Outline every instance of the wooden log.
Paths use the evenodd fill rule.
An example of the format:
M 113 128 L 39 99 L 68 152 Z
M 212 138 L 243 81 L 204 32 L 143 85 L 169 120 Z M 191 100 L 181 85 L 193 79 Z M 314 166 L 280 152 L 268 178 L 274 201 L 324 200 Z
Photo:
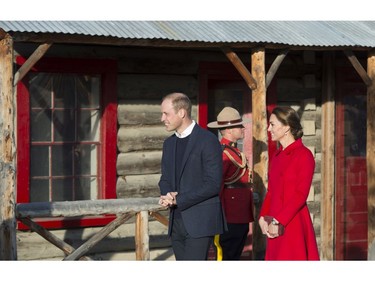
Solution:
M 365 84 L 369 87 L 373 84 L 372 83 L 371 79 L 364 68 L 363 67 L 354 54 L 351 50 L 344 50 L 344 52 L 347 57 L 359 75 L 362 79 Z
M 156 197 L 160 196 L 160 190 L 158 184 L 160 178 L 160 174 L 152 174 L 148 175 L 136 175 L 120 176 L 118 177 L 116 186 L 117 198 L 139 198 L 152 197 Z
M 165 139 L 171 135 L 172 133 L 165 130 L 164 126 L 160 126 L 138 127 L 132 127 L 120 126 L 118 131 L 117 146 L 120 153 L 130 152 L 137 151 L 158 150 L 162 150 L 163 143 Z
M 161 172 L 161 163 L 162 151 L 144 151 L 142 152 L 138 152 L 122 153 L 118 155 L 117 162 L 117 175 L 133 175 L 152 174 L 156 174 Z
M 161 102 L 162 97 L 170 93 L 178 91 L 187 94 L 191 99 L 196 99 L 196 95 L 198 92 L 198 81 L 196 75 L 173 75 L 169 74 L 165 75 L 149 74 L 120 74 L 118 77 L 118 99 L 124 99 L 133 100 L 141 98 L 145 100 L 155 100 Z M 161 115 L 159 115 L 158 120 L 160 120 Z M 195 104 L 194 100 L 191 103 Z
M 148 213 L 147 211 L 143 211 L 136 214 L 136 229 L 135 234 L 136 256 L 136 260 L 150 260 L 149 243 L 148 219 Z
M 15 117 L 13 85 L 12 86 L 13 74 L 13 41 L 9 34 L 3 34 L 0 43 L 0 260 L 17 260 L 16 230 L 15 207 L 15 156 L 14 146 L 16 148 L 14 136 L 14 123 Z
M 282 62 L 286 56 L 288 52 L 288 50 L 282 50 L 281 52 L 274 61 L 271 66 L 267 73 L 266 78 L 266 89 L 270 85 L 272 81 L 274 76 L 276 73 Z
M 138 125 L 142 126 L 147 125 L 162 125 L 161 120 L 161 113 L 160 108 L 161 100 L 122 100 L 118 106 L 118 121 L 119 125 Z
M 32 218 L 55 217 L 66 217 L 89 216 L 124 213 L 144 211 L 157 211 L 166 209 L 165 207 L 161 207 L 158 203 L 159 197 L 155 198 L 139 198 L 117 199 L 87 200 L 75 201 L 53 202 L 20 203 L 16 205 L 16 214 L 17 218 L 29 217 Z
M 16 86 L 19 81 L 23 79 L 23 78 L 34 65 L 40 60 L 50 47 L 53 43 L 45 43 L 40 45 L 21 67 L 15 74 L 14 79 L 14 86 Z
M 74 252 L 76 250 L 72 246 L 66 243 L 50 232 L 48 231 L 43 227 L 32 221 L 31 219 L 27 218 L 20 218 L 19 220 L 30 228 L 31 230 L 36 232 L 46 240 L 60 249 L 67 255 L 68 255 Z M 83 256 L 79 259 L 84 260 L 92 260 L 91 258 L 84 256 Z
M 160 212 L 154 212 L 150 211 L 149 214 L 158 221 L 167 227 L 169 226 L 169 223 L 168 218 L 167 218 L 159 213 Z
M 268 184 L 267 180 L 268 168 L 268 146 L 267 123 L 266 95 L 265 72 L 265 52 L 264 48 L 257 48 L 252 51 L 251 59 L 252 65 L 252 74 L 257 82 L 257 88 L 252 91 L 252 113 L 253 121 L 252 119 L 253 145 L 253 169 L 254 175 L 253 179 L 254 183 L 254 191 L 258 193 L 262 202 Z M 261 233 L 258 222 L 259 212 L 260 211 L 257 207 L 255 210 L 255 218 L 253 229 L 253 249 L 254 259 L 258 259 L 265 251 L 266 241 L 263 234 Z
M 367 71 L 368 75 L 371 80 L 371 84 L 367 90 L 367 135 L 366 150 L 367 172 L 367 184 L 368 190 L 367 194 L 368 198 L 368 260 L 375 260 L 375 50 L 372 50 L 368 55 L 367 63 L 368 67 Z
M 249 71 L 235 52 L 233 52 L 230 48 L 226 47 L 222 47 L 222 50 L 238 71 L 245 81 L 250 89 L 254 91 L 257 87 L 257 82 Z
M 68 261 L 77 260 L 81 257 L 86 253 L 98 243 L 110 233 L 116 229 L 125 222 L 125 221 L 134 216 L 134 212 L 130 212 L 128 213 L 122 214 L 118 216 L 115 220 L 108 224 L 104 227 L 96 234 L 72 253 L 64 258 L 63 260 Z M 148 248 L 148 243 L 147 246 Z
M 325 53 L 323 58 L 324 64 L 323 74 L 322 117 L 322 137 L 321 141 L 322 145 L 322 151 L 321 172 L 322 176 L 321 187 L 322 193 L 321 208 L 322 212 L 321 217 L 321 246 L 320 250 L 321 258 L 325 260 L 333 260 L 334 254 L 334 213 L 331 211 L 334 210 L 335 171 L 335 133 L 332 129 L 332 124 L 335 124 L 335 102 L 333 84 L 334 86 L 334 72 L 333 53 Z

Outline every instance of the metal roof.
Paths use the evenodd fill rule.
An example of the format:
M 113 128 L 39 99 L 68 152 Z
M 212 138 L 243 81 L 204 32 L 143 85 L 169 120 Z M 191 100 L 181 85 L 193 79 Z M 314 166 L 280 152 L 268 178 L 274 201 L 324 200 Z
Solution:
M 9 33 L 65 34 L 119 38 L 124 39 L 145 39 L 149 40 L 158 39 L 182 42 L 225 43 L 254 43 L 283 44 L 296 46 L 337 47 L 375 47 L 375 21 L 0 21 L 0 28 Z

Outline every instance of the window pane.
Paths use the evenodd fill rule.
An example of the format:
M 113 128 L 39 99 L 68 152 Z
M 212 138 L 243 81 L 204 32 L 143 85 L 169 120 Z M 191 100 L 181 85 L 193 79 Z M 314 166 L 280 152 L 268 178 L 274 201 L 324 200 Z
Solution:
M 77 145 L 76 147 L 74 156 L 75 160 L 75 175 L 96 175 L 97 173 L 97 168 L 96 161 L 92 161 L 96 159 L 97 147 L 94 145 L 89 144 L 87 145 Z
M 48 177 L 49 175 L 49 147 L 47 146 L 32 146 L 31 149 L 31 153 L 30 157 L 32 165 L 30 167 L 30 173 L 31 177 L 40 176 Z
M 52 176 L 72 176 L 73 174 L 73 150 L 72 152 L 73 146 L 71 145 L 55 145 L 57 146 L 52 146 Z
M 47 179 L 32 179 L 30 182 L 30 202 L 40 202 L 49 201 L 49 180 Z
M 53 179 L 52 182 L 52 201 L 70 201 L 74 200 L 73 195 L 73 187 L 72 178 L 65 178 L 63 179 Z
M 75 106 L 75 76 L 71 75 L 63 74 L 55 74 L 54 77 L 53 81 L 54 103 L 54 107 L 57 108 L 74 108 Z
M 51 100 L 52 80 L 52 76 L 48 74 L 44 73 L 33 74 L 33 73 L 29 75 L 31 77 L 29 81 L 30 86 L 29 90 L 30 94 L 30 100 L 31 108 L 50 108 L 51 106 Z
M 83 110 L 79 112 L 77 128 L 78 130 L 78 141 L 98 141 L 99 139 L 99 127 L 100 121 L 99 116 L 99 112 L 98 110 L 92 111 L 87 110 Z
M 32 110 L 31 113 L 31 118 L 30 123 L 31 129 L 31 140 L 34 141 L 51 141 L 51 110 Z
M 54 112 L 53 118 L 54 134 L 54 141 L 74 141 L 75 139 L 75 121 L 74 110 L 57 110 L 55 111 Z
M 83 75 L 84 76 L 79 76 L 77 79 L 77 107 L 82 108 L 98 108 L 100 100 L 99 101 L 100 82 L 100 78 L 99 76 L 95 76 Z
M 80 178 L 76 180 L 75 189 L 75 200 L 87 200 L 96 199 L 97 197 L 97 179 L 95 178 Z

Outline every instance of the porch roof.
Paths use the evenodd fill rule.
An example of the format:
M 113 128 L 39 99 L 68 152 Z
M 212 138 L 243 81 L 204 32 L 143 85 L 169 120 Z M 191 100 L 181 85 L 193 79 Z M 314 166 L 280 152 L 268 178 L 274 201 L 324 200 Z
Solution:
M 284 46 L 291 46 L 303 48 L 348 48 L 352 49 L 361 48 L 367 49 L 375 47 L 375 21 L 0 21 L 0 28 L 12 35 L 16 42 L 44 42 L 49 40 L 53 42 L 92 43 L 114 45 L 172 46 L 183 47 L 206 47 L 229 44 L 234 47 L 250 47 L 256 45 L 278 48 Z M 76 39 L 71 41 L 67 40 L 67 36 Z

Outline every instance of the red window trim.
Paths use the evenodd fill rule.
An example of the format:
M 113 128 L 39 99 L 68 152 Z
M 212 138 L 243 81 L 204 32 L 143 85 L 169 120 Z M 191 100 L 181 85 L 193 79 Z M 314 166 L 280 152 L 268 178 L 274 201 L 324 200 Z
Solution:
M 100 180 L 100 192 L 97 199 L 111 199 L 116 198 L 116 186 L 117 130 L 117 62 L 113 60 L 89 59 L 55 58 L 40 59 L 30 71 L 56 73 L 74 73 L 97 74 L 101 75 L 102 79 L 102 119 L 100 136 L 101 138 L 101 160 L 102 177 Z M 29 203 L 30 155 L 30 144 L 29 140 L 30 132 L 30 124 L 29 95 L 27 86 L 24 79 L 17 84 L 17 174 L 17 203 Z M 59 228 L 85 226 L 96 226 L 103 225 L 114 219 L 114 216 L 106 216 L 102 217 L 89 217 L 77 219 L 66 219 L 56 218 L 35 220 L 45 227 L 50 228 Z M 19 67 L 27 60 L 20 56 L 16 58 L 16 62 Z M 28 228 L 20 222 L 17 228 L 22 229 Z

